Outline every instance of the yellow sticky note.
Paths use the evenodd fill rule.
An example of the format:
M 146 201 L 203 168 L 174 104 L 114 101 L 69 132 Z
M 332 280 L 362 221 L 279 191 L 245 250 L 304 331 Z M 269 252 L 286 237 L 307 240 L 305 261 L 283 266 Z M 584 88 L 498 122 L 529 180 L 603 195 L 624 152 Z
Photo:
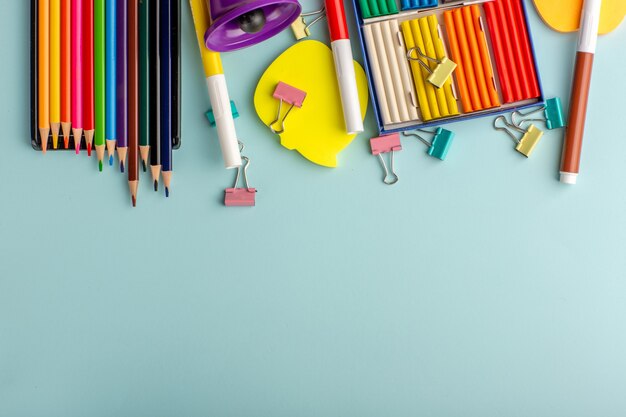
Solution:
M 266 70 L 257 84 L 254 96 L 254 107 L 260 119 L 267 125 L 275 120 L 279 102 L 272 97 L 276 85 L 281 81 L 307 92 L 306 98 L 301 108 L 293 108 L 285 121 L 285 131 L 279 135 L 282 145 L 290 150 L 296 150 L 309 161 L 327 167 L 337 167 L 337 156 L 357 136 L 346 134 L 339 91 L 332 52 L 328 46 L 321 42 L 313 40 L 306 40 L 295 44 L 280 55 Z M 361 107 L 361 114 L 365 117 L 368 101 L 368 85 L 364 69 L 355 61 L 354 63 Z M 282 115 L 289 105 L 284 102 Z
M 534 0 L 535 5 L 542 19 L 553 29 L 562 32 L 570 32 L 578 30 L 579 26 L 583 0 Z M 618 26 L 624 18 L 626 14 L 626 0 L 603 0 L 601 10 L 600 23 L 598 33 L 602 35 L 610 32 Z

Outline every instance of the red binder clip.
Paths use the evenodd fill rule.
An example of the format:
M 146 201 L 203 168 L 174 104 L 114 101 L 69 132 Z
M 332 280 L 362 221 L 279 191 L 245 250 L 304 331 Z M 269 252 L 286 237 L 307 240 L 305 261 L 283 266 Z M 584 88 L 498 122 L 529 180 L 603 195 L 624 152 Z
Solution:
M 244 162 L 243 167 L 237 168 L 237 173 L 233 187 L 225 189 L 224 204 L 229 207 L 236 206 L 255 206 L 255 197 L 257 190 L 248 186 L 247 170 L 250 164 L 250 159 L 247 157 L 242 155 L 241 157 Z M 237 188 L 238 183 L 241 176 L 242 169 L 243 171 L 243 179 L 245 188 Z M 240 152 L 243 151 L 244 147 L 243 143 L 239 141 L 240 147 Z
M 402 150 L 399 133 L 389 135 L 371 138 L 370 143 L 372 154 L 378 156 L 384 171 L 383 183 L 390 185 L 395 184 L 399 179 L 394 170 L 394 152 Z M 382 156 L 383 153 L 390 153 L 390 168 L 389 170 Z
M 283 133 L 285 129 L 285 120 L 294 107 L 301 108 L 306 97 L 307 93 L 281 81 L 278 84 L 273 94 L 274 98 L 279 100 L 279 105 L 275 120 L 268 125 L 274 134 L 279 134 Z M 282 118 L 280 117 L 282 109 L 283 102 L 290 104 L 290 107 Z M 278 123 L 280 123 L 280 129 L 276 130 L 273 126 Z

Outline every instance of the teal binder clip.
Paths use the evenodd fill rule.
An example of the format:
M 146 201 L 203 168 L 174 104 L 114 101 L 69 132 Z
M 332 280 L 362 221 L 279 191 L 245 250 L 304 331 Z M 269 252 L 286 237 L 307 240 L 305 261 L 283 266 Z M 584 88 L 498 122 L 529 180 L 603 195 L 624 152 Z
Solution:
M 563 115 L 562 107 L 560 98 L 557 97 L 546 100 L 545 106 L 525 113 L 518 111 L 514 111 L 511 117 L 514 124 L 518 127 L 522 127 L 521 124 L 525 122 L 544 122 L 549 130 L 561 128 L 565 128 L 566 124 Z M 520 120 L 515 120 L 519 117 L 525 117 L 537 113 L 543 111 L 544 119 L 524 118 Z
M 408 132 L 403 132 L 403 136 L 407 137 L 410 136 L 415 136 L 428 147 L 427 153 L 431 156 L 444 161 L 447 155 L 455 134 L 452 131 L 438 127 L 433 131 L 422 129 L 417 129 L 416 131 Z M 432 141 L 429 141 L 422 136 L 418 132 L 433 135 Z
M 211 126 L 214 127 L 215 125 L 215 119 L 212 108 L 205 113 L 205 114 Z M 234 101 L 230 100 L 231 111 L 234 119 L 238 118 L 239 114 L 235 104 Z

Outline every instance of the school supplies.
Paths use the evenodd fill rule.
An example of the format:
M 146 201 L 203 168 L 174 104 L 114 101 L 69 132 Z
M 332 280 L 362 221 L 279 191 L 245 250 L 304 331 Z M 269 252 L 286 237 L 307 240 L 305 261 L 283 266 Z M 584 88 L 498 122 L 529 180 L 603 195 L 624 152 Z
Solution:
M 72 13 L 71 17 L 72 31 L 71 41 L 72 61 L 72 66 L 71 71 L 72 77 L 71 92 L 72 96 L 71 107 L 72 116 L 71 121 L 76 154 L 79 154 L 83 132 L 83 113 L 84 109 L 83 96 L 83 57 L 83 26 L 82 22 L 83 16 L 82 5 L 83 1 L 71 1 Z
M 105 131 L 107 152 L 109 160 L 109 165 L 113 166 L 113 160 L 116 147 L 117 121 L 116 97 L 117 79 L 117 4 L 117 0 L 106 0 L 105 20 L 106 28 L 106 62 L 105 66 L 106 76 L 106 113 L 105 117 L 106 121 Z
M 209 122 L 210 126 L 214 127 L 216 126 L 216 122 L 215 115 L 213 111 L 213 109 L 209 109 L 205 114 L 206 117 Z M 239 117 L 239 113 L 234 102 L 231 99 L 230 104 L 230 108 L 233 119 L 235 119 Z
M 434 130 L 418 129 L 402 133 L 402 135 L 406 137 L 413 136 L 423 143 L 428 147 L 427 154 L 443 161 L 446 157 L 453 140 L 454 134 L 452 131 L 438 127 Z M 422 135 L 432 135 L 432 139 L 428 140 Z
M 39 76 L 38 83 L 39 98 L 38 96 L 39 112 L 38 126 L 41 140 L 42 153 L 45 153 L 47 149 L 49 132 L 50 132 L 50 73 L 49 69 L 50 65 L 49 61 L 50 57 L 49 28 L 50 24 L 49 20 L 50 8 L 49 0 L 38 0 L 38 7 L 39 11 L 38 22 L 38 31 L 39 37 L 38 44 L 39 48 L 38 53 L 38 61 L 39 65 L 38 72 Z
M 513 123 L 519 127 L 525 122 L 529 122 L 533 121 L 544 122 L 549 130 L 561 128 L 565 127 L 566 125 L 563 115 L 560 97 L 557 97 L 546 100 L 545 105 L 537 109 L 525 112 L 518 111 L 514 111 L 511 116 Z M 528 118 L 526 117 L 540 112 L 543 113 L 544 118 Z M 519 116 L 523 119 L 516 120 Z
M 149 84 L 150 96 L 148 112 L 149 112 L 149 140 L 150 148 L 149 157 L 150 169 L 154 191 L 158 192 L 158 185 L 161 171 L 160 118 L 160 71 L 159 48 L 159 8 L 157 2 L 153 2 L 149 10 L 149 48 L 148 55 L 150 72 L 149 75 Z
M 596 46 L 602 0 L 585 0 L 581 16 L 580 31 L 570 101 L 570 108 L 568 121 L 569 125 L 566 129 L 560 171 L 560 182 L 567 184 L 576 184 L 579 170 L 587 107 L 594 57 Z
M 423 8 L 436 7 L 438 4 L 438 0 L 401 0 L 401 9 L 404 10 L 422 9 Z
M 224 205 L 229 207 L 236 206 L 255 206 L 255 198 L 257 191 L 255 188 L 249 187 L 247 171 L 250 165 L 250 159 L 242 154 L 243 166 L 238 167 L 236 176 L 234 182 L 233 187 L 225 189 L 224 200 Z M 238 184 L 243 171 L 243 176 L 244 188 L 238 188 Z M 245 147 L 243 143 L 239 141 L 239 148 L 241 154 Z
M 297 0 L 208 0 L 209 10 L 212 22 L 204 37 L 206 46 L 210 50 L 218 52 L 226 52 L 250 46 L 270 38 L 288 27 L 300 16 L 301 7 Z
M 139 101 L 139 150 L 143 173 L 147 171 L 148 160 L 150 149 L 150 121 L 149 117 L 150 97 L 150 69 L 149 67 L 150 63 L 148 49 L 149 51 L 150 27 L 150 7 L 157 7 L 147 0 L 141 0 L 139 4 Z
M 160 138 L 161 174 L 164 184 L 166 197 L 169 197 L 172 172 L 172 145 L 171 141 L 172 129 L 172 122 L 171 118 L 172 106 L 171 96 L 172 92 L 172 38 L 170 30 L 161 30 L 159 37 L 160 84 Z M 176 0 L 160 0 L 159 5 L 159 24 L 160 28 L 170 28 L 172 23 L 172 10 L 175 6 Z
M 128 148 L 128 77 L 128 0 L 117 0 L 117 19 L 116 17 L 117 28 L 116 47 L 117 45 L 116 60 L 117 67 L 116 74 L 116 81 L 117 85 L 116 92 L 116 142 L 120 171 L 123 173 L 125 169 L 126 159 Z M 167 30 L 162 32 L 167 35 Z
M 102 171 L 105 150 L 106 128 L 106 74 L 105 70 L 106 64 L 106 32 L 105 15 L 106 13 L 105 0 L 95 0 L 94 5 L 94 60 L 95 82 L 95 136 L 94 138 L 99 170 Z
M 370 144 L 372 155 L 378 156 L 380 162 L 383 168 L 384 172 L 383 182 L 388 185 L 392 185 L 398 182 L 399 178 L 394 169 L 394 155 L 396 151 L 402 150 L 399 133 L 377 137 L 370 139 Z M 390 167 L 388 168 L 382 155 L 382 154 L 389 153 Z
M 64 142 L 64 149 L 68 149 L 71 132 L 71 73 L 69 70 L 71 67 L 71 0 L 61 0 L 60 21 L 60 66 L 61 70 L 60 77 L 60 89 L 61 125 Z
M 61 127 L 61 39 L 61 7 L 60 0 L 50 0 L 50 11 L 49 16 L 50 20 L 49 24 L 50 28 L 50 66 L 49 70 L 50 82 L 50 122 L 53 144 L 53 149 L 57 149 L 59 134 Z
M 577 31 L 580 26 L 580 16 L 583 5 L 583 0 L 534 0 L 534 4 L 539 14 L 545 23 L 554 30 L 561 32 L 570 32 Z M 600 15 L 598 34 L 603 35 L 612 31 L 620 25 L 626 14 L 626 3 L 622 0 L 603 0 Z
M 138 29 L 139 23 L 139 0 L 128 0 L 128 72 L 128 151 L 128 183 L 133 207 L 136 206 L 138 182 L 139 178 L 138 162 L 139 142 L 139 33 Z
M 526 130 L 514 124 L 507 121 L 505 115 L 501 115 L 494 119 L 493 125 L 496 130 L 503 131 L 512 138 L 516 145 L 515 149 L 524 156 L 529 157 L 533 151 L 543 134 L 543 132 L 537 128 L 531 123 Z M 511 129 L 523 134 L 521 138 L 516 137 L 514 133 L 511 132 Z M 498 122 L 502 122 L 503 126 L 498 126 Z
M 230 100 L 221 60 L 219 53 L 207 49 L 204 43 L 204 34 L 210 25 L 210 19 L 205 0 L 190 0 L 190 5 L 194 22 L 196 35 L 203 64 L 207 88 L 213 112 L 213 116 L 217 128 L 217 132 L 225 167 L 229 169 L 238 167 L 242 164 L 234 122 L 230 108 Z
M 359 102 L 359 98 L 356 80 L 356 75 L 354 70 L 351 46 L 343 2 L 343 0 L 325 0 L 325 5 L 329 27 L 330 37 L 341 100 L 346 129 L 348 134 L 358 133 L 363 131 L 363 121 Z
M 445 82 L 449 79 L 457 65 L 446 57 L 440 58 L 442 59 L 433 58 L 423 53 L 420 47 L 416 45 L 416 47 L 409 49 L 407 53 L 408 60 L 417 61 L 430 75 L 425 79 L 437 88 L 441 88 Z M 425 64 L 423 59 L 427 60 L 436 65 L 434 69 L 431 69 L 429 65 Z M 418 57 L 413 56 L 413 52 L 417 53 Z
M 95 102 L 94 69 L 94 2 L 90 0 L 83 2 L 83 29 L 82 33 L 83 39 L 82 71 L 83 81 L 83 124 L 84 134 L 88 156 L 91 156 L 94 135 L 95 133 Z
M 258 81 L 254 94 L 254 107 L 259 118 L 266 127 L 276 119 L 276 112 L 280 102 L 272 96 L 276 88 L 281 81 L 308 93 L 301 108 L 293 108 L 285 121 L 285 131 L 279 135 L 281 145 L 290 150 L 296 150 L 306 159 L 316 164 L 328 167 L 336 167 L 338 163 L 338 155 L 357 136 L 347 134 L 338 90 L 332 52 L 326 44 L 313 40 L 303 40 L 292 45 L 270 64 Z M 368 96 L 367 80 L 363 68 L 357 63 L 353 61 L 358 88 L 361 114 L 365 114 Z M 283 103 L 281 117 L 287 111 L 288 103 Z M 279 130 L 281 126 L 275 125 L 274 129 Z
M 310 36 L 310 28 L 325 17 L 325 7 L 323 7 L 316 11 L 311 12 L 303 13 L 291 24 L 291 29 L 297 41 Z M 309 17 L 311 16 L 315 16 L 313 20 L 309 23 L 305 22 L 305 17 Z
M 272 96 L 279 101 L 279 102 L 275 119 L 268 125 L 273 133 L 280 134 L 285 131 L 285 121 L 291 111 L 294 107 L 301 108 L 306 97 L 306 92 L 281 81 L 277 85 Z M 283 102 L 289 104 L 290 106 L 285 114 L 281 117 Z M 275 130 L 275 124 L 279 124 L 280 128 Z
M 395 0 L 358 0 L 361 12 L 364 18 L 376 17 L 398 13 L 397 5 Z

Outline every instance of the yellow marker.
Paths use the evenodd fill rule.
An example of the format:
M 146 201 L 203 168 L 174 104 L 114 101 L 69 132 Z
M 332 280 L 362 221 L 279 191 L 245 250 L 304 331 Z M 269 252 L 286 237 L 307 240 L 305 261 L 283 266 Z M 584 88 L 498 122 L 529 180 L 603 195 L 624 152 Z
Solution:
M 205 74 L 207 87 L 211 104 L 223 157 L 226 168 L 236 168 L 242 166 L 242 161 L 232 114 L 229 96 L 221 60 L 219 53 L 209 50 L 204 43 L 204 35 L 211 22 L 206 0 L 189 0 L 196 33 Z
M 61 20 L 61 11 L 60 0 L 50 0 L 50 123 L 53 141 L 53 148 L 57 150 L 58 140 L 61 124 L 61 118 L 60 111 L 61 105 L 60 88 L 61 80 L 60 69 L 61 65 L 60 60 L 60 55 L 61 41 L 60 43 L 61 28 L 60 24 Z

